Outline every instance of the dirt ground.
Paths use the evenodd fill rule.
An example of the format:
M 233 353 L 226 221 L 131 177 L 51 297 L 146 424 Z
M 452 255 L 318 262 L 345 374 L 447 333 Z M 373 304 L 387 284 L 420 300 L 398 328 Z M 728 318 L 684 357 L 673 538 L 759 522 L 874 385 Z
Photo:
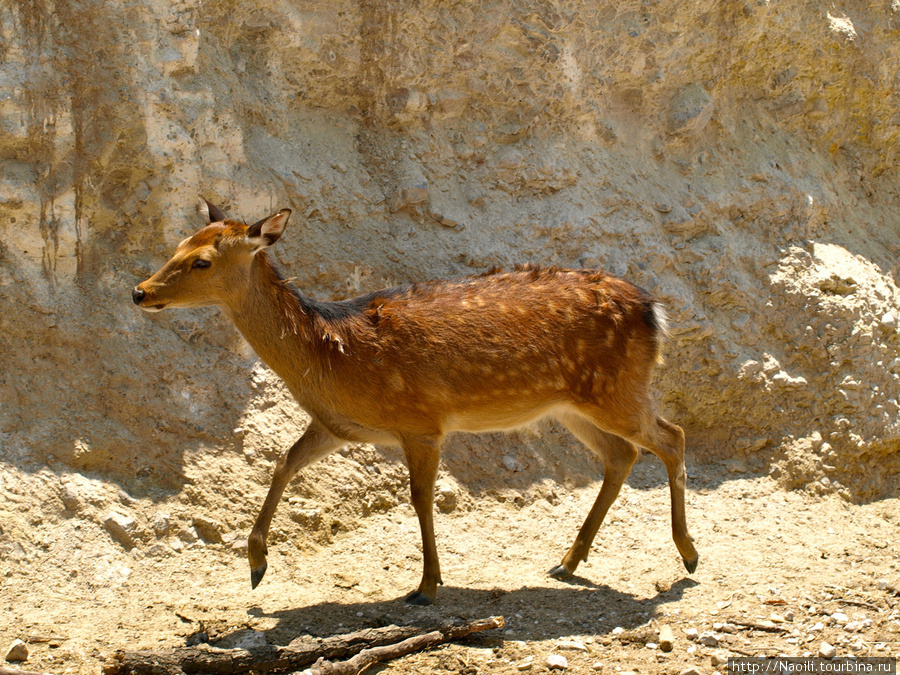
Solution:
M 372 668 L 371 673 L 495 673 L 546 672 L 549 654 L 565 656 L 569 672 L 679 673 L 693 667 L 701 673 L 724 672 L 724 657 L 744 655 L 817 655 L 824 640 L 834 646 L 838 655 L 900 656 L 900 599 L 892 591 L 900 578 L 900 555 L 897 548 L 900 498 L 855 506 L 837 496 L 783 491 L 758 467 L 716 463 L 689 466 L 689 524 L 701 555 L 697 573 L 688 576 L 670 538 L 667 487 L 661 462 L 646 456 L 637 466 L 599 533 L 592 555 L 569 584 L 547 578 L 546 572 L 564 553 L 594 498 L 597 482 L 565 492 L 561 486 L 535 491 L 528 500 L 484 495 L 438 513 L 437 530 L 444 582 L 435 607 L 405 607 L 400 598 L 419 583 L 420 545 L 416 516 L 406 500 L 367 517 L 325 543 L 300 545 L 273 530 L 267 576 L 252 592 L 241 541 L 188 544 L 180 550 L 138 547 L 114 556 L 101 544 L 110 534 L 77 514 L 42 516 L 6 475 L 5 495 L 16 518 L 0 525 L 5 554 L 0 566 L 0 648 L 5 652 L 16 637 L 29 643 L 28 662 L 4 665 L 58 673 L 98 673 L 104 659 L 116 649 L 148 649 L 180 646 L 199 631 L 206 631 L 214 645 L 231 646 L 265 639 L 268 644 L 286 644 L 300 635 L 326 636 L 367 627 L 503 615 L 506 628 Z M 30 550 L 16 543 L 16 522 L 28 522 L 41 536 Z M 658 648 L 658 629 L 666 624 L 674 630 L 674 649 L 666 654 Z

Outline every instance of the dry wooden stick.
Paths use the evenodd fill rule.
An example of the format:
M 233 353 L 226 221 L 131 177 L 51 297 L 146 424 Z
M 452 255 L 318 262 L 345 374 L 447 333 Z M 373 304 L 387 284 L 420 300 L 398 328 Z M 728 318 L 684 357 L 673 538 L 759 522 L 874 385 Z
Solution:
M 303 673 L 307 675 L 357 675 L 372 665 L 397 658 L 485 630 L 504 627 L 505 623 L 504 617 L 491 617 L 460 626 L 435 631 L 406 639 L 399 643 L 365 649 L 347 661 L 333 663 L 321 659 L 311 668 Z
M 28 671 L 16 669 L 9 668 L 0 666 L 0 675 L 50 675 L 49 673 L 45 673 L 33 671 Z
M 103 667 L 104 675 L 189 675 L 193 673 L 210 673 L 218 675 L 237 675 L 251 671 L 264 672 L 300 671 L 321 659 L 330 661 L 350 658 L 364 650 L 394 644 L 432 631 L 428 628 L 408 626 L 403 627 L 391 626 L 363 630 L 352 633 L 322 638 L 303 637 L 294 640 L 287 646 L 266 646 L 247 649 L 219 649 L 206 645 L 155 651 L 126 652 L 120 649 Z M 484 619 L 465 624 L 440 629 L 441 634 L 449 636 L 444 641 L 452 640 L 482 630 L 499 626 L 489 625 L 479 628 L 482 622 L 499 621 L 502 626 L 503 618 Z
M 730 623 L 745 628 L 755 630 L 777 633 L 785 633 L 789 630 L 774 624 L 763 624 L 739 620 L 731 620 Z

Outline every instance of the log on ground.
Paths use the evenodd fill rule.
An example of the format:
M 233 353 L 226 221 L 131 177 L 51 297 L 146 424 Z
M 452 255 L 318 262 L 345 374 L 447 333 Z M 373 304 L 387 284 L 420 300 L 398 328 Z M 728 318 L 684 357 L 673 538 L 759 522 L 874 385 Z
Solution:
M 267 646 L 248 649 L 220 649 L 207 645 L 162 650 L 128 651 L 120 650 L 102 666 L 105 675 L 187 675 L 205 673 L 216 675 L 238 675 L 249 672 L 272 673 L 301 670 L 319 661 L 338 661 L 351 658 L 364 650 L 395 644 L 411 638 L 433 632 L 433 628 L 393 625 L 323 638 L 303 637 L 295 639 L 287 646 Z M 503 617 L 494 617 L 457 625 L 447 626 L 436 629 L 444 637 L 443 642 L 454 640 L 479 631 L 503 626 Z

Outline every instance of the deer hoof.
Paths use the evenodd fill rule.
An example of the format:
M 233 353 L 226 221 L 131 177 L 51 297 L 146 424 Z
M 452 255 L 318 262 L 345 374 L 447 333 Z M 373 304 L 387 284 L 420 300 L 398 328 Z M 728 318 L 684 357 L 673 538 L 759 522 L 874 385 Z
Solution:
M 405 597 L 404 602 L 411 605 L 422 606 L 427 606 L 433 604 L 433 599 L 424 594 L 421 591 L 417 590 L 412 592 Z
M 692 560 L 684 559 L 683 560 L 685 567 L 689 574 L 693 574 L 696 570 L 698 565 L 699 559 L 699 555 Z
M 262 579 L 265 573 L 267 568 L 267 564 L 263 563 L 262 567 L 253 569 L 251 569 L 251 582 L 252 590 L 256 588 Z
M 560 580 L 564 580 L 572 578 L 573 573 L 566 569 L 564 565 L 561 564 L 553 568 L 548 571 L 548 575 L 553 578 Z

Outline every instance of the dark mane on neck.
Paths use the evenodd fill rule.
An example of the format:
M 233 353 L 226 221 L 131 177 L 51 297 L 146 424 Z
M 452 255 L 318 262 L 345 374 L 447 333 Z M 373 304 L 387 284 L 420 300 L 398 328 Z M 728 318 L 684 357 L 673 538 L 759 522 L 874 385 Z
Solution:
M 284 332 L 300 335 L 312 344 L 330 348 L 335 348 L 344 353 L 352 344 L 358 344 L 361 340 L 367 342 L 367 323 L 357 302 L 352 301 L 332 302 L 315 300 L 302 294 L 285 279 L 263 250 L 257 256 L 258 263 L 267 280 L 267 286 L 276 290 L 274 299 Z

